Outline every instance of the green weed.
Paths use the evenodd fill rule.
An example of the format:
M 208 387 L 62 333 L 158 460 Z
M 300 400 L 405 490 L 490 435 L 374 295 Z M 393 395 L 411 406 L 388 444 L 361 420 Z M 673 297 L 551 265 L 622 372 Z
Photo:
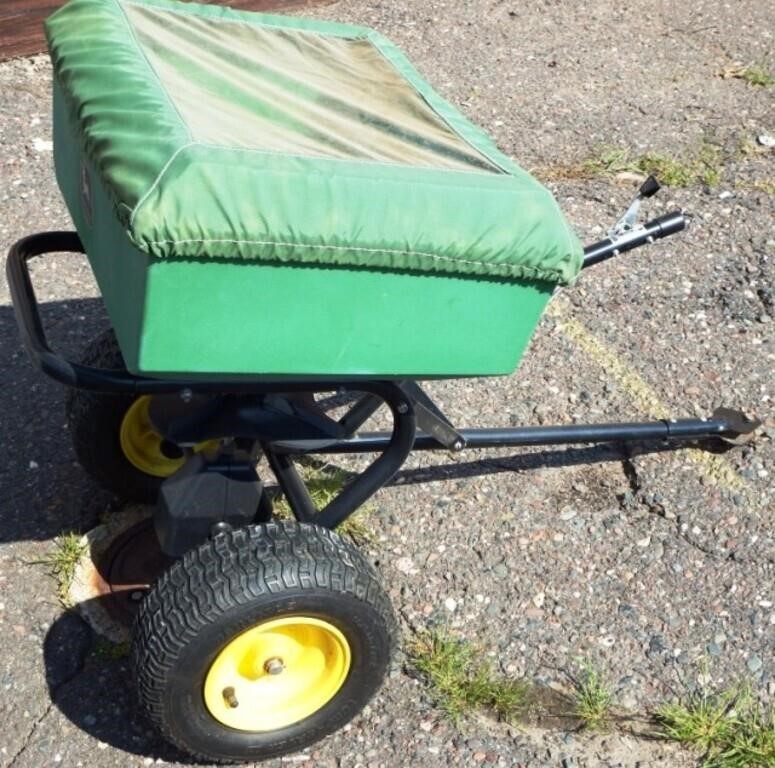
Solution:
M 602 673 L 588 662 L 583 665 L 580 675 L 573 678 L 575 688 L 573 714 L 579 719 L 585 728 L 592 730 L 600 730 L 605 728 L 610 724 L 613 700 L 613 696 L 607 683 Z
M 723 79 L 741 79 L 751 86 L 760 87 L 767 87 L 775 85 L 775 77 L 769 71 L 764 62 L 754 63 L 746 65 L 737 62 L 723 69 L 719 74 Z
M 299 468 L 316 509 L 320 510 L 336 497 L 350 478 L 349 473 L 342 469 L 331 465 L 315 466 L 308 464 L 302 464 Z M 374 505 L 368 502 L 336 528 L 337 532 L 347 536 L 357 544 L 363 546 L 373 544 L 377 538 L 365 519 L 374 511 Z M 287 519 L 293 517 L 290 506 L 283 495 L 274 500 L 273 505 L 275 516 Z
M 682 159 L 658 153 L 633 154 L 629 149 L 605 149 L 585 162 L 585 166 L 588 170 L 591 176 L 612 176 L 625 172 L 646 176 L 653 173 L 663 185 L 674 187 L 687 187 L 699 182 L 709 186 L 717 186 L 721 178 L 720 150 L 705 141 L 695 155 L 687 159 Z
M 57 582 L 57 594 L 61 602 L 67 607 L 72 607 L 69 593 L 76 567 L 87 546 L 82 542 L 80 533 L 71 532 L 60 535 L 54 542 L 55 549 L 51 554 L 43 558 L 31 561 L 32 564 L 38 564 L 48 567 L 52 576 Z
M 757 180 L 744 184 L 743 187 L 756 191 L 759 191 L 775 197 L 775 179 L 760 179 L 762 180 Z
M 603 147 L 598 150 L 590 157 L 578 163 L 534 169 L 534 173 L 544 181 L 581 180 L 603 177 L 614 177 L 620 174 L 628 173 L 643 177 L 654 174 L 662 184 L 672 187 L 686 187 L 700 183 L 710 187 L 717 186 L 721 182 L 723 167 L 719 148 L 704 140 L 700 147 L 688 157 L 681 158 L 655 152 L 638 154 L 627 148 Z
M 760 66 L 752 65 L 745 69 L 742 78 L 749 84 L 755 86 L 767 87 L 775 85 L 775 78 L 767 70 Z
M 441 630 L 422 632 L 411 641 L 407 650 L 410 665 L 428 682 L 435 703 L 457 726 L 465 716 L 481 709 L 489 710 L 506 722 L 513 722 L 526 710 L 530 686 L 526 683 L 499 675 L 492 668 L 491 663 L 480 650 L 463 640 L 453 637 Z
M 712 749 L 716 744 L 727 741 L 731 736 L 734 725 L 728 715 L 733 707 L 735 696 L 728 691 L 711 697 L 703 693 L 695 695 L 686 701 L 670 703 L 660 707 L 655 716 L 662 729 L 662 733 L 666 738 L 696 747 L 706 752 Z
M 738 688 L 711 692 L 703 690 L 693 694 L 685 700 L 666 704 L 657 711 L 656 715 L 661 737 L 694 747 L 702 753 L 701 768 L 763 768 L 775 765 L 775 711 L 765 712 L 746 685 Z

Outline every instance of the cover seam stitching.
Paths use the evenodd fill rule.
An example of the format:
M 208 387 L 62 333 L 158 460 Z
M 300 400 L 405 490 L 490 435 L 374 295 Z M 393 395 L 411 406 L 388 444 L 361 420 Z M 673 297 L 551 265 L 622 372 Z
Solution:
M 558 274 L 557 270 L 546 269 L 542 270 L 525 265 L 499 265 L 491 263 L 450 257 L 425 251 L 402 249 L 372 248 L 368 247 L 310 244 L 265 240 L 217 238 L 205 238 L 203 239 L 187 239 L 175 240 L 169 239 L 149 241 L 145 244 L 150 246 L 165 245 L 178 245 L 198 243 L 220 243 L 264 245 L 297 248 L 354 252 L 379 253 L 415 256 L 424 256 L 436 260 L 459 264 L 465 264 L 495 269 L 501 272 L 518 272 L 524 275 L 532 275 L 539 277 L 541 273 L 546 274 Z
M 136 204 L 132 210 L 129 221 L 129 226 L 132 227 L 134 222 L 135 217 L 139 210 L 160 183 L 167 171 L 179 154 L 190 147 L 197 146 L 197 142 L 191 141 L 176 149 L 159 172 L 152 183 Z
M 163 84 L 162 80 L 146 55 L 136 36 L 135 30 L 124 8 L 124 4 L 123 0 L 116 0 L 116 5 L 119 9 L 126 23 L 130 35 L 135 47 L 156 81 L 168 104 L 178 118 L 187 135 L 189 142 L 193 142 L 193 138 L 189 126 L 183 118 Z M 134 3 L 128 3 L 132 5 L 137 5 Z

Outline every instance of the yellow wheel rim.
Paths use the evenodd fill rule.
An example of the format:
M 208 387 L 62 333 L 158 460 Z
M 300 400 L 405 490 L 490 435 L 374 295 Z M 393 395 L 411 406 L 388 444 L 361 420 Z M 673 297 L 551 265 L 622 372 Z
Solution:
M 185 461 L 185 457 L 168 457 L 163 450 L 164 439 L 155 429 L 150 417 L 151 396 L 141 396 L 134 401 L 124 416 L 120 430 L 120 444 L 125 457 L 137 469 L 151 476 L 163 478 L 168 477 L 180 468 Z M 208 440 L 193 447 L 197 452 L 218 446 L 219 440 Z
M 222 724 L 241 731 L 264 732 L 284 728 L 302 720 L 320 709 L 335 696 L 347 678 L 351 661 L 349 644 L 339 630 L 327 622 L 312 617 L 292 616 L 262 623 L 238 635 L 221 650 L 210 667 L 204 686 L 204 701 L 211 715 Z

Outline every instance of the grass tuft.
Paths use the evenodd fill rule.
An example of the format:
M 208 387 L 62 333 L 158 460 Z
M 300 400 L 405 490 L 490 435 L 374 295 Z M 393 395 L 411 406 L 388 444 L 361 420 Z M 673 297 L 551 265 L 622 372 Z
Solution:
M 685 700 L 664 705 L 656 712 L 661 737 L 694 747 L 703 753 L 700 764 L 704 768 L 763 768 L 775 765 L 775 711 L 765 712 L 746 685 L 738 688 L 713 692 L 699 691 Z
M 775 84 L 775 77 L 768 70 L 764 63 L 753 63 L 746 65 L 736 62 L 720 71 L 719 74 L 723 79 L 741 79 L 751 86 L 760 87 L 769 87 Z
M 603 674 L 588 662 L 583 665 L 580 675 L 573 679 L 575 689 L 573 714 L 580 720 L 584 728 L 591 730 L 603 730 L 610 724 L 612 710 L 613 696 Z
M 55 548 L 51 554 L 38 560 L 33 560 L 31 564 L 39 564 L 48 567 L 52 576 L 57 582 L 57 594 L 64 607 L 72 607 L 69 592 L 77 565 L 87 546 L 81 541 L 82 536 L 74 531 L 60 535 L 54 542 Z
M 585 162 L 593 176 L 614 175 L 625 172 L 634 173 L 645 176 L 652 174 L 656 176 L 662 184 L 672 187 L 687 187 L 699 182 L 709 186 L 717 186 L 721 177 L 721 171 L 718 148 L 704 142 L 701 148 L 693 158 L 681 159 L 658 153 L 647 153 L 637 156 L 627 149 L 612 149 L 604 150 L 597 156 Z
M 701 688 L 684 699 L 662 705 L 654 714 L 626 715 L 614 711 L 613 696 L 604 675 L 587 661 L 582 663 L 578 675 L 567 673 L 576 690 L 572 700 L 553 698 L 551 716 L 573 721 L 590 730 L 601 730 L 608 727 L 622 728 L 622 723 L 640 720 L 658 728 L 647 735 L 677 742 L 700 753 L 698 768 L 772 768 L 775 764 L 775 710 L 763 708 L 747 685 L 710 693 Z M 434 702 L 457 727 L 466 717 L 481 709 L 489 710 L 510 724 L 536 715 L 542 689 L 529 683 L 508 678 L 494 671 L 491 663 L 479 648 L 442 630 L 418 633 L 407 647 L 409 665 L 427 682 Z
M 349 473 L 342 469 L 331 465 L 317 466 L 302 464 L 299 468 L 316 509 L 320 510 L 336 497 L 350 478 Z M 376 537 L 366 519 L 374 510 L 374 505 L 368 502 L 336 528 L 337 533 L 348 536 L 356 544 L 362 546 L 374 544 Z M 293 517 L 290 506 L 284 495 L 274 499 L 273 506 L 275 515 L 281 518 L 288 519 Z
M 762 192 L 771 196 L 775 196 L 775 179 L 764 179 L 760 180 L 755 180 L 743 186 L 752 190 Z
M 440 630 L 419 633 L 407 648 L 410 665 L 429 683 L 434 702 L 456 726 L 463 718 L 480 709 L 490 710 L 505 722 L 513 722 L 526 711 L 530 686 L 524 682 L 505 677 L 494 672 L 490 661 L 484 657 L 481 651 L 465 641 L 451 636 Z
M 686 158 L 679 158 L 653 152 L 637 154 L 627 148 L 603 147 L 598 150 L 589 158 L 579 163 L 535 169 L 535 174 L 544 181 L 585 180 L 602 177 L 612 177 L 626 173 L 644 177 L 652 174 L 656 176 L 661 184 L 672 187 L 688 187 L 699 183 L 711 187 L 718 186 L 722 177 L 722 164 L 720 149 L 705 140 L 694 154 Z
M 676 702 L 663 705 L 656 713 L 657 722 L 661 725 L 663 734 L 665 738 L 694 746 L 707 753 L 717 744 L 728 740 L 732 734 L 733 725 L 729 715 L 733 707 L 735 697 L 733 693 L 725 692 L 717 695 L 698 694 L 683 702 Z

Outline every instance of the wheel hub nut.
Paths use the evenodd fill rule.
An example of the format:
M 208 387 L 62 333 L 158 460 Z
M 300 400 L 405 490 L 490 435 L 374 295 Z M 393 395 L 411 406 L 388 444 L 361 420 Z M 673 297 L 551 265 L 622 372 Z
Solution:
M 283 672 L 285 668 L 283 660 L 278 657 L 274 657 L 267 660 L 264 665 L 265 672 L 270 675 L 277 675 Z

